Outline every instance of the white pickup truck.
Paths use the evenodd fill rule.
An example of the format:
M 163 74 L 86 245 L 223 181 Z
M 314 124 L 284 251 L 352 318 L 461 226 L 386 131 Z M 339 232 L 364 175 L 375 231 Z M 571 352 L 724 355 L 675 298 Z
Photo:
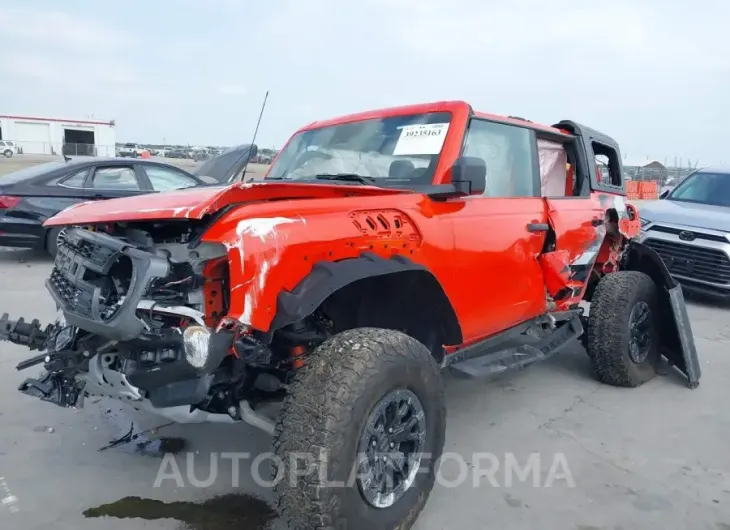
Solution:
M 137 144 L 131 143 L 126 143 L 119 149 L 118 154 L 119 157 L 126 157 L 139 158 L 145 149 Z

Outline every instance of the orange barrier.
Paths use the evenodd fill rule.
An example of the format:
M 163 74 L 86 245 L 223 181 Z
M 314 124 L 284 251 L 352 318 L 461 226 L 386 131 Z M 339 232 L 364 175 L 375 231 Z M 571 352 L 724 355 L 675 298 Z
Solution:
M 654 200 L 658 199 L 658 185 L 656 181 L 628 181 L 626 187 L 626 195 L 628 200 Z
M 640 193 L 640 199 L 645 200 L 654 200 L 658 199 L 658 186 L 656 181 L 644 181 L 640 183 L 639 195 Z
M 628 181 L 626 184 L 626 195 L 627 199 L 632 200 L 636 200 L 640 199 L 640 195 L 639 186 L 640 182 L 636 181 Z
M 142 150 L 140 153 L 140 157 L 143 159 L 147 159 L 151 157 L 151 156 L 150 152 L 146 150 Z

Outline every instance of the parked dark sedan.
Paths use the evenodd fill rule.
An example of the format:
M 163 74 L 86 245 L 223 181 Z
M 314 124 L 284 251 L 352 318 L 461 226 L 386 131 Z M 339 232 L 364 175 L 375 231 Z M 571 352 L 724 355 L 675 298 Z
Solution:
M 45 163 L 0 176 L 0 246 L 45 249 L 53 256 L 56 251 L 57 229 L 47 229 L 43 227 L 44 220 L 79 202 L 107 199 L 207 185 L 206 181 L 172 165 L 147 160 L 131 159 L 77 159 Z

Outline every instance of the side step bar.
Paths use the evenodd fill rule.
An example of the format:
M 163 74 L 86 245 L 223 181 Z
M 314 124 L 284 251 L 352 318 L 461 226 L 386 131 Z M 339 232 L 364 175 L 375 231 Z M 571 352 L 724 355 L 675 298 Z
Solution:
M 555 355 L 583 334 L 583 328 L 580 317 L 576 316 L 555 329 L 551 334 L 530 345 L 523 345 L 457 362 L 449 366 L 450 371 L 456 376 L 466 378 L 480 378 L 498 374 L 511 369 L 520 369 L 536 362 L 544 360 Z

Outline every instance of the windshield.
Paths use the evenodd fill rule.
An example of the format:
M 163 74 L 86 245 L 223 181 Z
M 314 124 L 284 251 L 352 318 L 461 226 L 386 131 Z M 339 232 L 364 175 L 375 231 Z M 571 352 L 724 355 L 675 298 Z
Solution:
M 688 177 L 681 183 L 667 196 L 667 200 L 681 201 L 720 206 L 730 207 L 730 174 L 703 172 L 698 172 Z
M 285 147 L 268 173 L 267 178 L 280 179 L 313 179 L 324 176 L 355 175 L 369 179 L 378 179 L 378 184 L 431 184 L 451 118 L 451 113 L 429 113 L 372 119 L 318 128 L 301 132 L 295 135 Z

